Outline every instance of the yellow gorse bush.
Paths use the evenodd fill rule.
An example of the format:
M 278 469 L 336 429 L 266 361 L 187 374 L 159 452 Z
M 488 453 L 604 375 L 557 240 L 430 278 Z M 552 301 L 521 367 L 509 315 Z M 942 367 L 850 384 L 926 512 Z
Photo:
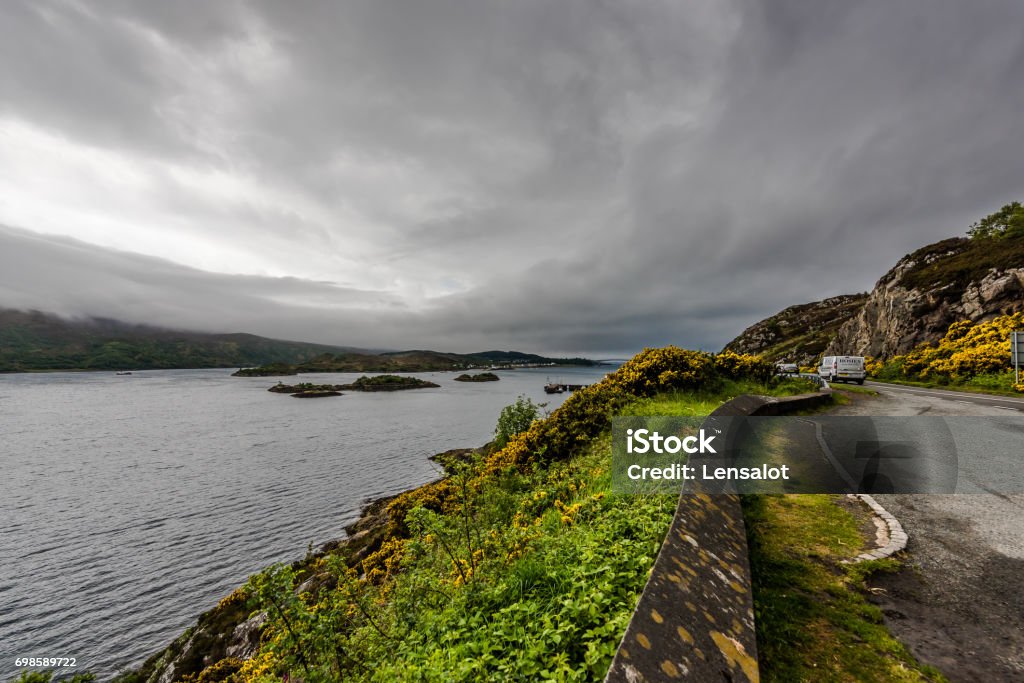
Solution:
M 883 362 L 871 356 L 867 356 L 865 359 L 865 372 L 870 376 L 875 376 L 882 368 L 884 364 Z M 808 371 L 816 372 L 818 368 L 814 368 Z
M 1000 316 L 988 322 L 974 323 L 966 320 L 952 324 L 944 337 L 935 344 L 922 344 L 903 356 L 899 356 L 889 361 L 900 365 L 902 374 L 907 378 L 924 380 L 938 378 L 961 380 L 981 374 L 1003 372 L 1011 366 L 1011 351 L 1010 332 L 1024 328 L 1024 311 L 1013 314 Z
M 280 664 L 279 658 L 272 651 L 262 650 L 250 659 L 244 661 L 236 675 L 242 681 L 249 683 L 275 682 L 280 680 L 280 676 L 274 675 Z
M 598 383 L 576 391 L 547 419 L 535 421 L 526 431 L 512 437 L 505 447 L 487 457 L 481 476 L 491 476 L 510 467 L 524 467 L 535 461 L 548 462 L 565 459 L 603 431 L 609 424 L 615 409 L 638 397 L 648 397 L 660 392 L 698 389 L 723 379 L 766 381 L 774 372 L 774 364 L 758 356 L 725 352 L 716 355 L 670 346 L 645 349 Z M 404 519 L 409 510 L 421 506 L 440 512 L 447 510 L 446 502 L 456 491 L 446 479 L 397 497 L 389 506 L 389 533 L 405 534 Z
M 774 373 L 774 366 L 761 357 L 748 354 L 739 354 L 729 351 L 724 351 L 714 357 L 715 367 L 719 374 L 732 380 L 749 379 L 765 381 Z

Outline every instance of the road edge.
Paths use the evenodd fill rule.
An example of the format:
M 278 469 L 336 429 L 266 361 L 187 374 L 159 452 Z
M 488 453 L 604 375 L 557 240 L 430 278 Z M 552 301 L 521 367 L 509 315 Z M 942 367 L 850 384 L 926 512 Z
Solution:
M 860 554 L 848 563 L 856 563 L 887 558 L 905 549 L 909 538 L 902 525 L 896 517 L 889 512 L 871 495 L 863 493 L 849 495 L 862 501 L 872 511 L 878 532 L 876 538 L 876 549 Z

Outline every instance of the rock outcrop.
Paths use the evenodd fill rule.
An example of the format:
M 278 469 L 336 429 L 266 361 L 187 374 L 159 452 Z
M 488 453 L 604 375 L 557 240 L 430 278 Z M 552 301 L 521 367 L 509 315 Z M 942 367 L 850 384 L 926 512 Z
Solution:
M 817 359 L 832 340 L 840 327 L 859 313 L 867 298 L 867 294 L 858 294 L 837 296 L 820 301 L 792 306 L 747 328 L 742 334 L 727 344 L 724 350 L 766 356 L 769 360 L 809 365 Z
M 955 238 L 930 245 L 904 257 L 880 279 L 859 312 L 841 327 L 826 348 L 824 353 L 872 356 L 883 360 L 909 351 L 920 343 L 936 341 L 944 336 L 950 325 L 960 320 L 985 321 L 1000 315 L 1024 310 L 1024 254 L 1016 240 L 973 240 Z
M 726 346 L 724 350 L 762 355 L 772 360 L 810 365 L 822 355 L 865 355 L 883 360 L 906 353 L 921 343 L 934 342 L 943 337 L 951 324 L 963 320 L 978 322 L 1024 310 L 1024 237 L 973 239 L 955 237 L 931 244 L 905 256 L 879 280 L 870 293 L 834 297 L 817 302 L 792 306 L 748 328 Z

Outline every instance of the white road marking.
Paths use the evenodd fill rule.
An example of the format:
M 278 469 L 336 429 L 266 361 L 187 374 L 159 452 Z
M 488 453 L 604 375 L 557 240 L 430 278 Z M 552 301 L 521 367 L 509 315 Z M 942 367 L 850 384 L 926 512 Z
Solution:
M 954 397 L 972 398 L 973 400 L 996 401 L 1024 405 L 1024 400 L 1007 397 L 999 397 L 982 394 L 969 394 L 944 390 L 924 390 L 883 383 L 871 383 L 875 388 L 880 389 L 898 391 L 926 395 L 931 397 L 940 398 L 951 400 L 956 400 Z M 972 403 L 975 401 L 964 401 L 967 403 Z
M 836 459 L 824 438 L 823 433 L 823 429 L 821 423 L 803 418 L 796 418 L 800 421 L 814 426 L 816 439 L 823 454 L 833 468 L 840 476 L 848 486 L 851 492 L 857 492 L 858 486 L 844 466 Z

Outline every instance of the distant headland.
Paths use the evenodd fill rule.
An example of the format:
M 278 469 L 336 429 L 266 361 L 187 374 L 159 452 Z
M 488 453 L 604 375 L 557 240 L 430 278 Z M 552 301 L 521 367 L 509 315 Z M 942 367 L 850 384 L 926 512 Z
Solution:
M 559 366 L 597 366 L 597 361 L 583 358 L 555 358 L 512 351 L 489 351 L 467 354 L 448 353 L 425 350 L 413 350 L 372 354 L 359 352 L 325 353 L 306 361 L 294 364 L 282 363 L 272 363 L 250 368 L 243 368 L 232 374 L 243 377 L 286 376 L 304 373 L 329 372 L 422 372 L 485 369 L 485 370 Z M 461 375 L 458 381 L 494 381 L 499 378 L 488 371 L 477 375 Z M 461 379 L 473 377 L 477 379 Z
M 419 350 L 382 352 L 349 346 L 329 345 L 274 339 L 243 333 L 213 333 L 172 329 L 99 317 L 69 318 L 43 311 L 0 308 L 0 373 L 94 370 L 127 371 L 167 369 L 242 368 L 236 376 L 287 376 L 307 372 L 415 372 L 510 368 L 562 365 L 590 366 L 600 364 L 585 358 L 552 358 L 514 351 L 489 351 L 461 354 Z

